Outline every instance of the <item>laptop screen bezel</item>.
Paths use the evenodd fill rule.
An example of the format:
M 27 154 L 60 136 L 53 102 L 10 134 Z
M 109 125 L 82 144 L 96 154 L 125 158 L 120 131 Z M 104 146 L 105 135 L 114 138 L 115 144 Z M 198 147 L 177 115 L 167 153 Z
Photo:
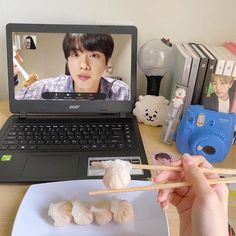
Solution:
M 32 24 L 10 23 L 6 25 L 7 58 L 8 66 L 8 76 L 9 98 L 10 111 L 13 113 L 38 113 L 42 114 L 47 113 L 127 113 L 132 112 L 135 100 L 136 94 L 137 61 L 137 29 L 135 26 L 125 25 L 79 25 L 57 24 Z M 12 41 L 13 43 L 12 34 L 14 32 L 38 32 L 61 33 L 98 33 L 121 34 L 127 34 L 131 35 L 131 85 L 130 89 L 131 95 L 130 101 L 111 101 L 107 100 L 99 101 L 54 100 L 15 100 L 15 93 L 13 76 L 13 58 Z

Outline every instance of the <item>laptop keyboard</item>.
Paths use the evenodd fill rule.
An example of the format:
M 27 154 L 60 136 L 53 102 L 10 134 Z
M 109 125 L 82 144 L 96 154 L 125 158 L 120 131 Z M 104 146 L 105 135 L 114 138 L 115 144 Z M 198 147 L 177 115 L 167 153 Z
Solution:
M 125 149 L 133 147 L 131 124 L 94 124 L 89 124 L 76 124 L 70 125 L 66 124 L 50 125 L 39 125 L 35 124 L 31 125 L 14 125 L 8 130 L 6 134 L 0 142 L 0 150 L 63 150 L 80 150 L 78 151 L 94 150 Z

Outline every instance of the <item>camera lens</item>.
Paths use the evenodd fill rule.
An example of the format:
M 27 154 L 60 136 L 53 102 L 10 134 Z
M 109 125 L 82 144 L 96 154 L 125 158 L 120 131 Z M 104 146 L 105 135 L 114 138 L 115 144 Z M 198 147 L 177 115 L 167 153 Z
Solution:
M 203 152 L 207 153 L 205 154 L 211 154 L 209 155 L 215 154 L 216 151 L 214 147 L 210 146 L 206 146 L 204 147 L 203 148 Z

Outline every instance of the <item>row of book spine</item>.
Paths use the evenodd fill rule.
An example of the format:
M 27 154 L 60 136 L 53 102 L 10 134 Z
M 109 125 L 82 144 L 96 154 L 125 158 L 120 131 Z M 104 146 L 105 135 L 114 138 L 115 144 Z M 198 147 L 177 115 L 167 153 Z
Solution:
M 228 76 L 236 77 L 236 44 L 231 42 L 226 42 L 224 46 L 210 45 L 195 43 L 175 43 L 176 57 L 177 62 L 175 66 L 176 67 L 175 71 L 176 77 L 175 82 L 182 85 L 186 86 L 187 90 L 187 96 L 186 96 L 183 110 L 185 111 L 190 104 L 202 104 L 205 97 L 208 96 L 208 92 L 212 74 L 216 74 Z

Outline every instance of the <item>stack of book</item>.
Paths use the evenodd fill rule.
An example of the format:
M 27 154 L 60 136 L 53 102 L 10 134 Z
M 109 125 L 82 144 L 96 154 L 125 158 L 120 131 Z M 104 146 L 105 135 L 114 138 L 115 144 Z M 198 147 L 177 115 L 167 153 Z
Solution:
M 213 45 L 209 45 L 198 43 L 175 43 L 175 64 L 173 68 L 173 74 L 174 84 L 178 84 L 186 86 L 186 96 L 183 111 L 185 111 L 190 104 L 198 104 L 202 105 L 207 109 L 223 112 L 236 112 L 236 43 L 230 42 L 225 42 L 223 46 Z
M 191 104 L 200 104 L 207 108 L 219 111 L 227 112 L 231 111 L 236 113 L 236 44 L 227 42 L 223 46 L 199 44 L 200 43 L 175 43 L 175 64 L 173 70 L 173 74 L 174 84 L 179 84 L 187 87 L 187 94 L 185 99 L 184 110 Z M 225 102 L 225 103 L 217 102 L 216 99 L 220 99 L 221 95 Z M 227 98 L 226 93 L 228 93 L 228 106 L 226 103 Z M 211 100 L 213 104 L 210 104 Z

